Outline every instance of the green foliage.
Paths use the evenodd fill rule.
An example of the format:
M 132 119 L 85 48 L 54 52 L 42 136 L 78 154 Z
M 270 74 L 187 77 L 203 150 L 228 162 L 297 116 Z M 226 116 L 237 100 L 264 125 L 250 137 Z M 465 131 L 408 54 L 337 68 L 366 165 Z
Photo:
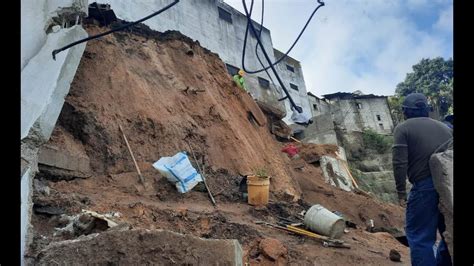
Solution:
M 453 104 L 452 100 L 453 82 L 453 59 L 444 60 L 443 58 L 438 57 L 433 59 L 423 59 L 417 64 L 413 66 L 413 72 L 407 74 L 405 80 L 397 85 L 396 90 L 396 94 L 399 96 L 405 96 L 411 93 L 417 92 L 425 94 L 428 98 L 429 102 L 438 113 L 443 116 L 447 113 L 449 108 Z
M 255 171 L 255 175 L 259 177 L 265 178 L 268 177 L 268 174 L 266 169 L 264 168 L 256 168 Z
M 380 154 L 382 154 L 388 151 L 391 147 L 393 143 L 393 139 L 387 136 L 386 136 L 379 134 L 371 129 L 364 129 L 363 134 L 363 139 L 364 145 L 366 148 L 374 150 Z
M 391 111 L 392 119 L 395 122 L 393 123 L 397 124 L 405 119 L 404 118 L 402 108 L 402 104 L 405 97 L 403 96 L 390 96 L 392 97 L 388 97 L 388 101 L 389 107 Z

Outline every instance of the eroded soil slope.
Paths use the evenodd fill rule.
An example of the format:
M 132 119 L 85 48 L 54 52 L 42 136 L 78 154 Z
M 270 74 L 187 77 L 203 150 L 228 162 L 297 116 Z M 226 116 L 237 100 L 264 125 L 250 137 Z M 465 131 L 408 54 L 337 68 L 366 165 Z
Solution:
M 326 184 L 318 166 L 304 162 L 298 168 L 280 149 L 285 145 L 275 140 L 265 125 L 259 125 L 248 112 L 253 110 L 251 97 L 235 87 L 219 57 L 178 33 L 157 33 L 140 26 L 131 33 L 119 33 L 89 42 L 49 145 L 54 146 L 61 150 L 82 152 L 90 159 L 91 171 L 89 177 L 58 181 L 43 173 L 38 174 L 37 179 L 50 188 L 47 192 L 35 190 L 34 203 L 55 211 L 32 215 L 35 238 L 29 254 L 32 258 L 49 242 L 78 237 L 54 235 L 54 228 L 60 226 L 59 214 L 74 215 L 85 209 L 101 213 L 120 213 L 115 219 L 134 228 L 165 229 L 206 238 L 236 238 L 243 245 L 245 262 L 270 265 L 276 262 L 262 255 L 259 244 L 263 238 L 277 238 L 289 250 L 277 263 L 298 265 L 317 264 L 344 265 L 358 263 L 365 265 L 386 265 L 391 263 L 388 259 L 389 249 L 397 249 L 402 255 L 402 262 L 409 263 L 407 248 L 385 233 L 370 233 L 365 231 L 366 222 L 371 219 L 379 226 L 403 228 L 403 209 L 394 205 L 384 204 L 366 196 L 346 192 Z M 342 237 L 353 247 L 347 250 L 322 247 L 320 243 L 256 224 L 256 220 L 276 222 L 279 216 L 297 220 L 301 211 L 318 202 L 332 211 L 338 210 L 359 226 Z M 171 156 L 180 151 L 190 151 L 189 144 L 199 161 L 204 163 L 207 180 L 218 204 L 213 208 L 204 190 L 198 188 L 185 194 L 178 194 L 173 186 L 150 165 L 163 156 Z M 271 201 L 267 207 L 256 208 L 245 204 L 238 190 L 241 175 L 249 174 L 259 168 L 265 168 L 271 175 Z M 119 129 L 119 123 L 123 127 L 146 181 L 145 187 L 140 185 L 131 158 Z M 87 26 L 87 32 L 94 34 L 104 30 L 94 26 Z

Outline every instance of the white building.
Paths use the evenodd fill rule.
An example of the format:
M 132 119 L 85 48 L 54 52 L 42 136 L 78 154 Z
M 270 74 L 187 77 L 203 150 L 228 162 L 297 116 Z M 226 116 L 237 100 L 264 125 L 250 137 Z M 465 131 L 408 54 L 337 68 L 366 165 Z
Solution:
M 388 102 L 387 96 L 379 96 L 371 94 L 367 95 L 341 92 L 323 95 L 331 104 L 331 112 L 336 126 L 347 131 L 362 131 L 366 128 L 370 128 L 380 134 L 392 134 L 394 126 Z

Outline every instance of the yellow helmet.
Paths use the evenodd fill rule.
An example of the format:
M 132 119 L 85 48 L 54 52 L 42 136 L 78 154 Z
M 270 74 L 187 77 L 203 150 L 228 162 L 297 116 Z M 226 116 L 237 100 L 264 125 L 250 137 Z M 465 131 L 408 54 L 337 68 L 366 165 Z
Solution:
M 240 69 L 238 72 L 238 73 L 240 76 L 244 76 L 245 74 L 244 70 Z

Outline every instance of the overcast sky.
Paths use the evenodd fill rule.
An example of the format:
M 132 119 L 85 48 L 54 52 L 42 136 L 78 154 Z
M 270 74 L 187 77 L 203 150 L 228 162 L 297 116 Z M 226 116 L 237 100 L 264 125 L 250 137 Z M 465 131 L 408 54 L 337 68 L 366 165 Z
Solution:
M 453 57 L 453 0 L 325 0 L 325 5 L 318 10 L 298 43 L 289 55 L 301 62 L 306 83 L 307 90 L 319 96 L 340 91 L 351 92 L 358 89 L 367 94 L 393 95 L 397 84 L 405 79 L 406 73 L 413 71 L 411 67 L 423 58 L 433 58 L 439 56 L 446 58 Z M 316 0 L 266 0 L 265 6 L 264 26 L 270 30 L 274 47 L 284 53 L 289 48 L 311 13 L 318 4 Z M 253 19 L 260 22 L 261 0 L 255 0 Z M 223 0 L 228 4 L 243 12 L 242 0 Z M 250 6 L 250 0 L 246 2 Z

